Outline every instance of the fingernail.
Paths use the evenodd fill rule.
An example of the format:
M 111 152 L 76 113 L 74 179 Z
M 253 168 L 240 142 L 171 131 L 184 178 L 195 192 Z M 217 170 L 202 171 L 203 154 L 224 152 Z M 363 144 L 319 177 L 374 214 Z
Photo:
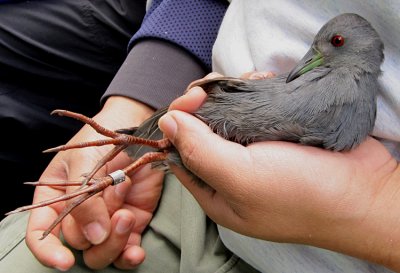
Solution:
M 69 270 L 69 266 L 68 268 L 65 268 L 61 266 L 55 266 L 55 270 L 56 269 L 59 271 L 65 272 Z
M 59 271 L 64 271 L 62 272 L 68 271 L 70 267 L 64 264 L 63 264 L 66 258 L 64 254 L 60 251 L 56 251 L 58 250 L 52 252 L 52 256 L 53 258 L 58 264 L 53 267 Z
M 177 128 L 177 124 L 174 118 L 172 118 L 170 114 L 166 114 L 160 118 L 159 122 L 159 126 L 161 130 L 166 136 L 166 137 L 172 141 L 174 140 L 176 134 Z
M 133 223 L 133 222 L 131 218 L 127 218 L 121 217 L 122 218 L 118 219 L 116 226 L 116 232 L 119 234 L 124 234 L 131 230 Z
M 107 235 L 105 230 L 100 223 L 96 222 L 92 222 L 84 227 L 84 234 L 87 240 L 89 240 L 92 244 L 96 245 L 99 244 L 104 241 L 104 240 L 106 236 Z
M 185 96 L 193 94 L 197 92 L 204 92 L 204 91 L 201 87 L 197 86 L 192 87 L 191 90 L 190 88 L 186 94 L 183 95 Z

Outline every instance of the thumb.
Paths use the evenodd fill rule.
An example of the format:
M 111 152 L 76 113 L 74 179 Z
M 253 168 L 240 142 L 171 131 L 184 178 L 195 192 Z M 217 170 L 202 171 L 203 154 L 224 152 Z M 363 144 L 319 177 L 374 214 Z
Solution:
M 243 160 L 249 160 L 249 156 L 244 146 L 226 140 L 218 135 L 213 133 L 207 125 L 195 117 L 187 113 L 175 110 L 169 112 L 162 117 L 159 122 L 159 127 L 170 140 L 179 152 L 185 167 L 198 177 L 204 181 L 217 191 L 225 192 L 231 188 L 230 182 L 238 179 L 237 175 L 244 172 L 239 171 L 247 164 L 243 164 Z M 238 171 L 232 172 L 233 168 Z M 223 178 L 224 183 L 220 183 Z M 240 157 L 236 156 L 240 153 Z

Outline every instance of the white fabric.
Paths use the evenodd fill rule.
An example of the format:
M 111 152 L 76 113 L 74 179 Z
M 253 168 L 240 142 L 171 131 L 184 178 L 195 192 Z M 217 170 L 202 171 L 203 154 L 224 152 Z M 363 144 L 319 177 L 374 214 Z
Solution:
M 400 1 L 351 0 L 322 1 L 316 0 L 233 0 L 223 20 L 217 40 L 213 49 L 213 70 L 229 76 L 240 76 L 242 73 L 255 70 L 260 71 L 271 71 L 277 74 L 290 71 L 293 66 L 307 51 L 320 27 L 336 15 L 349 12 L 356 13 L 367 19 L 374 27 L 380 35 L 385 45 L 385 60 L 382 66 L 383 73 L 380 79 L 381 88 L 378 100 L 378 108 L 376 124 L 373 135 L 385 139 L 384 143 L 396 158 L 400 158 L 400 89 Z M 306 246 L 287 244 L 279 244 L 259 240 L 240 235 L 219 226 L 220 234 L 224 242 L 230 249 L 262 272 L 387 272 L 383 267 L 372 265 L 366 262 L 343 255 L 325 250 Z

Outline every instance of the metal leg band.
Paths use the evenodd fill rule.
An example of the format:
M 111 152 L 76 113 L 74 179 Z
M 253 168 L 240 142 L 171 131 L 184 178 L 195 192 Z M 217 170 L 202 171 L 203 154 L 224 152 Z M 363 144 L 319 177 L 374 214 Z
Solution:
M 125 175 L 124 171 L 120 170 L 116 170 L 118 171 L 114 171 L 114 172 L 109 174 L 108 176 L 110 176 L 113 180 L 113 184 L 111 185 L 116 185 L 125 181 Z

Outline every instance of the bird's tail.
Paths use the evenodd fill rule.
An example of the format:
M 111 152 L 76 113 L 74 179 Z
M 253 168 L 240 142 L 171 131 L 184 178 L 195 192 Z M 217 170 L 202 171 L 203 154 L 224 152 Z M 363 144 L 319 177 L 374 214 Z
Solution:
M 122 133 L 142 138 L 154 140 L 158 140 L 163 138 L 163 134 L 158 126 L 158 120 L 167 112 L 168 108 L 166 107 L 160 109 L 154 113 L 151 117 L 144 121 L 140 126 L 124 129 L 117 130 L 118 133 Z M 148 152 L 154 151 L 154 148 L 149 147 L 142 145 L 135 145 L 130 147 L 127 151 L 129 156 L 134 158 L 138 158 Z

